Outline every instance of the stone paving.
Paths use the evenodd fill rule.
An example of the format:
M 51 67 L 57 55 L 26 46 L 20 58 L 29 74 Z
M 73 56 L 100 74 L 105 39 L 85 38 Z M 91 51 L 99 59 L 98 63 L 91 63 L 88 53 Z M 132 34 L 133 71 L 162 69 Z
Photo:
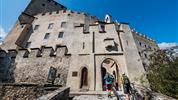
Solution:
M 114 96 L 111 97 L 113 98 L 108 98 L 107 95 L 82 95 L 80 96 L 76 96 L 72 99 L 75 100 L 116 100 L 118 99 Z
M 76 96 L 72 99 L 75 100 L 117 100 L 117 98 L 113 93 L 113 91 L 111 96 L 113 97 L 109 98 L 108 96 L 108 93 L 106 92 L 99 92 L 101 93 L 97 92 L 89 92 L 84 94 L 83 92 L 83 94 L 80 92 L 81 95 Z M 124 95 L 119 96 L 122 98 L 123 98 L 123 99 L 120 100 L 124 100 L 124 98 Z M 121 94 L 123 93 L 120 91 L 117 92 L 120 94 Z

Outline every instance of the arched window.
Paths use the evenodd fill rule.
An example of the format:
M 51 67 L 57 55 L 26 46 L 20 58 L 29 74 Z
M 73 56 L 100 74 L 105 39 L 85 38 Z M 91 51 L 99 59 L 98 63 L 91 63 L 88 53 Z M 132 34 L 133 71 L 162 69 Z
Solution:
M 81 84 L 80 88 L 84 88 L 88 86 L 88 70 L 85 66 L 81 71 Z

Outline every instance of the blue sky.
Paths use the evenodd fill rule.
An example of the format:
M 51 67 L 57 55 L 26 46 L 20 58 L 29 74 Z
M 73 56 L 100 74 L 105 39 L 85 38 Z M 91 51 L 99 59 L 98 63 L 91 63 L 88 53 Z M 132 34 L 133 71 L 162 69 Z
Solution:
M 86 12 L 92 15 L 94 15 L 100 18 L 100 19 L 104 19 L 105 14 L 108 13 L 112 15 L 113 19 L 113 20 L 117 20 L 121 22 L 127 22 L 138 31 L 154 39 L 159 43 L 165 42 L 168 43 L 178 43 L 178 0 L 55 0 L 57 1 L 65 6 L 69 9 L 71 9 L 77 11 Z M 8 33 L 14 24 L 21 12 L 23 11 L 30 1 L 31 0 L 0 0 L 0 19 L 1 34 L 3 33 L 1 29 L 4 29 L 4 33 Z

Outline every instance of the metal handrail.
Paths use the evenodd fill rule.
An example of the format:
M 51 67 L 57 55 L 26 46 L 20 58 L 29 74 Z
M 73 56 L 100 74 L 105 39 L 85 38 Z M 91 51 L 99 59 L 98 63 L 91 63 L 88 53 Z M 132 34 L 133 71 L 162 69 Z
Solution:
M 114 94 L 117 98 L 117 100 L 119 100 L 120 97 L 118 92 L 116 90 L 114 86 L 112 86 L 112 89 Z

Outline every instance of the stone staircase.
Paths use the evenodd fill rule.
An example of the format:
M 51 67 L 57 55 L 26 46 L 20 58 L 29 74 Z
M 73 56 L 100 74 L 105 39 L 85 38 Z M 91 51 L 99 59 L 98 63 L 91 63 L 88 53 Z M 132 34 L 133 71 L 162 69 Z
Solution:
M 117 100 L 117 97 L 113 96 L 111 97 L 113 98 L 110 98 L 106 95 L 82 95 L 80 96 L 76 96 L 72 99 L 75 100 Z
M 104 91 L 90 91 L 88 92 L 71 92 L 72 95 L 73 93 L 73 99 L 70 100 L 118 100 L 113 91 L 111 94 L 111 97 L 108 97 L 108 92 Z M 125 96 L 122 91 L 117 91 L 118 95 L 119 93 L 120 100 L 124 100 Z
M 73 94 L 73 98 L 69 100 L 126 100 L 126 97 L 122 90 L 118 91 L 113 87 L 112 90 L 113 90 L 111 94 L 111 97 L 108 97 L 108 92 L 106 91 L 94 91 L 72 92 L 69 94 Z M 144 88 L 137 85 L 137 86 L 132 87 L 132 95 L 130 97 L 131 100 L 144 100 L 144 98 L 147 98 L 147 100 L 177 100 L 173 98 L 159 93 L 156 93 L 147 89 L 148 88 Z M 147 93 L 149 92 L 149 94 L 145 94 Z

